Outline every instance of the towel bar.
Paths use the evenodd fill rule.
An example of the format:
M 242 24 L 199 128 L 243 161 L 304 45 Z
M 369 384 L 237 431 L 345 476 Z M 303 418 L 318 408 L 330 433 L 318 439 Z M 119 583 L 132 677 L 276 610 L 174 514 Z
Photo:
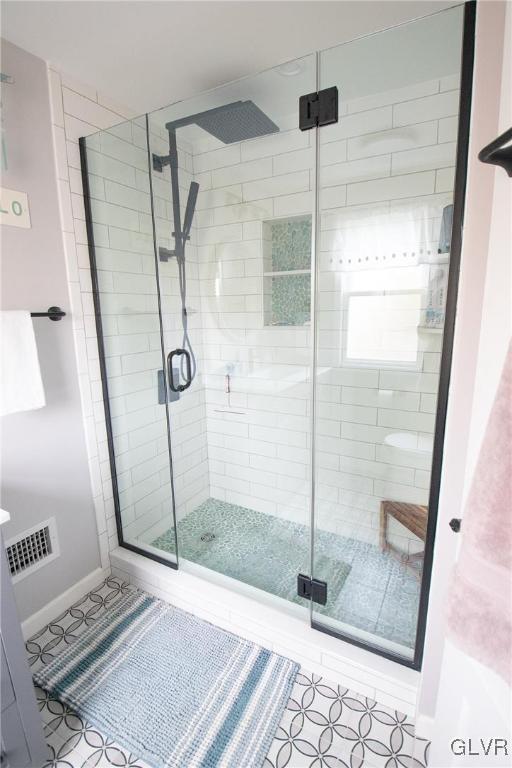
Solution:
M 60 321 L 66 314 L 59 306 L 54 306 L 49 308 L 46 312 L 32 312 L 30 317 L 47 317 L 51 320 L 56 321 Z

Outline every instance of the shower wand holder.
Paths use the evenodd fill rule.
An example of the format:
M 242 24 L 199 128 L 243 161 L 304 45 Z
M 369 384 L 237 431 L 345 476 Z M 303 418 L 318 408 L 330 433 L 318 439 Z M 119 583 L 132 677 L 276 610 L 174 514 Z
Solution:
M 168 262 L 172 258 L 176 257 L 176 251 L 168 249 L 164 247 L 159 247 L 158 251 L 159 255 L 159 260 L 162 262 Z M 190 236 L 186 236 L 186 240 L 190 240 Z
M 152 162 L 153 170 L 162 173 L 165 166 L 170 165 L 171 161 L 171 155 L 164 156 L 160 156 L 153 153 L 152 156 Z
M 164 247 L 159 247 L 158 251 L 159 255 L 159 260 L 162 262 L 168 262 L 170 258 L 172 258 L 176 256 L 176 254 L 175 250 L 170 250 Z

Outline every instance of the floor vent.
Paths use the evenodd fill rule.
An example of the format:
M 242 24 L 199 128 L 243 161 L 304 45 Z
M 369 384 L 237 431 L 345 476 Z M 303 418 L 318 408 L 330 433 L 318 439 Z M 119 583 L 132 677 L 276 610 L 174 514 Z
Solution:
M 59 551 L 55 520 L 51 518 L 23 532 L 6 542 L 6 553 L 13 582 L 18 581 L 54 559 L 59 555 Z

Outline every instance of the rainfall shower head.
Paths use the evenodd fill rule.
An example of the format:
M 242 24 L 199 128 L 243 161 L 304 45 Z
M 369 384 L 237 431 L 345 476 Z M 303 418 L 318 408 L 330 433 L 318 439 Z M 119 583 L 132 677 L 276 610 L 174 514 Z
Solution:
M 279 127 L 253 102 L 249 100 L 234 102 L 230 104 L 218 107 L 165 124 L 170 132 L 187 125 L 195 124 L 202 128 L 225 144 L 235 143 L 279 132 Z

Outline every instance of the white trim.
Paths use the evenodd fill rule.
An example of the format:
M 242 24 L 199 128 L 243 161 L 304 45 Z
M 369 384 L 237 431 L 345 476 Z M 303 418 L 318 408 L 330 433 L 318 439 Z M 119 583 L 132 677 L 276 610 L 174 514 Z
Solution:
M 435 735 L 434 730 L 435 723 L 434 718 L 429 717 L 425 715 L 418 714 L 416 721 L 415 731 L 416 735 L 423 739 L 427 739 L 430 741 L 432 741 Z
M 97 568 L 85 577 L 22 622 L 21 626 L 24 639 L 28 639 L 85 595 L 95 587 L 99 585 L 110 573 L 110 568 Z
M 162 599 L 228 630 L 254 641 L 293 659 L 310 671 L 414 717 L 416 710 L 416 699 L 419 676 L 418 672 L 359 648 L 310 627 L 308 621 L 249 596 L 212 582 L 184 570 L 185 562 L 178 571 L 122 548 L 111 551 L 113 573 Z

